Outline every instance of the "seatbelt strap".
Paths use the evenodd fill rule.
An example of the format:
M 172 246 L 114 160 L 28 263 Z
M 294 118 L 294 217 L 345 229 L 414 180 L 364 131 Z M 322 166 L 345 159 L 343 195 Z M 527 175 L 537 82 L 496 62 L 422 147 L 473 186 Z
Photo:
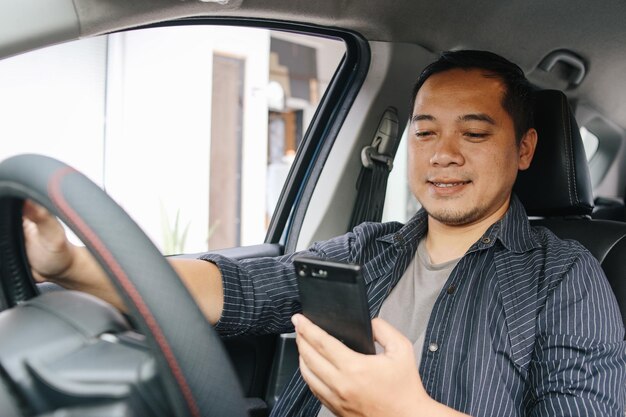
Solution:
M 361 154 L 362 167 L 357 182 L 357 196 L 351 218 L 349 230 L 353 229 L 356 225 L 367 221 L 376 222 L 382 219 L 388 177 L 393 167 L 393 159 L 398 146 L 398 121 L 397 110 L 390 106 L 385 111 L 376 131 L 372 144 L 362 149 Z

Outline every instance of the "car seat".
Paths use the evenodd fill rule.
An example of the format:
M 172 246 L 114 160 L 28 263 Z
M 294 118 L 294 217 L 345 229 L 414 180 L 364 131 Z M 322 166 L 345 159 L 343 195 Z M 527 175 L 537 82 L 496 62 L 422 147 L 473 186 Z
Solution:
M 600 263 L 616 296 L 625 325 L 626 323 L 626 223 L 608 220 L 592 219 L 593 201 L 592 187 L 586 158 L 580 132 L 566 98 L 562 92 L 554 90 L 542 90 L 535 93 L 535 124 L 538 134 L 538 143 L 530 169 L 519 173 L 514 190 L 524 205 L 533 225 L 543 225 L 562 238 L 577 240 L 587 248 Z
M 625 201 L 621 199 L 606 197 L 596 197 L 594 201 L 594 208 L 591 217 L 595 219 L 601 219 L 621 221 L 626 221 Z

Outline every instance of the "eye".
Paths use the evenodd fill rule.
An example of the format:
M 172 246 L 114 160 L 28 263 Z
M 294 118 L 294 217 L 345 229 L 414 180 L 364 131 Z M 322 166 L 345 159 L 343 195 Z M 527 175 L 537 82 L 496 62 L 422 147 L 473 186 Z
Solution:
M 481 141 L 487 139 L 487 138 L 492 135 L 490 133 L 480 132 L 465 132 L 463 135 L 470 140 L 475 141 Z
M 434 133 L 433 131 L 424 130 L 420 130 L 415 132 L 415 138 L 416 136 L 419 140 L 420 139 L 426 138 L 435 134 Z

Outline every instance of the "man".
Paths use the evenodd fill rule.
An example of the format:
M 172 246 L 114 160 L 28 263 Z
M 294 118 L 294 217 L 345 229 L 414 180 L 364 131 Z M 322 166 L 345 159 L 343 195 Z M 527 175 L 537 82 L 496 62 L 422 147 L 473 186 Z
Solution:
M 538 137 L 532 126 L 531 90 L 520 68 L 495 54 L 477 51 L 448 52 L 423 71 L 414 89 L 409 137 L 409 184 L 423 207 L 406 225 L 369 223 L 356 227 L 351 233 L 311 246 L 306 255 L 362 264 L 373 320 L 374 335 L 380 347 L 378 355 L 355 354 L 298 313 L 300 309 L 291 256 L 236 261 L 212 254 L 202 258 L 209 261 L 171 261 L 204 313 L 223 335 L 291 331 L 295 325 L 301 366 L 274 409 L 272 415 L 413 416 L 622 416 L 626 375 L 624 331 L 616 301 L 597 261 L 578 243 L 559 240 L 547 230 L 531 228 L 521 204 L 511 192 L 518 171 L 529 167 Z M 57 222 L 41 208 L 28 203 L 24 210 L 28 252 L 35 277 L 93 293 L 123 308 L 107 280 L 86 251 L 68 244 Z

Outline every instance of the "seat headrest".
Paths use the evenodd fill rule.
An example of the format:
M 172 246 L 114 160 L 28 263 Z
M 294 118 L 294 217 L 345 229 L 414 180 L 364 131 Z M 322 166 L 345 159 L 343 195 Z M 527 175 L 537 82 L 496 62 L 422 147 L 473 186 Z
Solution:
M 538 133 L 538 141 L 534 157 L 528 170 L 519 172 L 514 188 L 515 192 L 522 202 L 529 216 L 539 216 L 543 217 L 591 214 L 593 207 L 593 197 L 588 165 L 580 132 L 565 95 L 558 90 L 544 90 L 535 92 L 535 103 L 534 107 L 535 127 Z

